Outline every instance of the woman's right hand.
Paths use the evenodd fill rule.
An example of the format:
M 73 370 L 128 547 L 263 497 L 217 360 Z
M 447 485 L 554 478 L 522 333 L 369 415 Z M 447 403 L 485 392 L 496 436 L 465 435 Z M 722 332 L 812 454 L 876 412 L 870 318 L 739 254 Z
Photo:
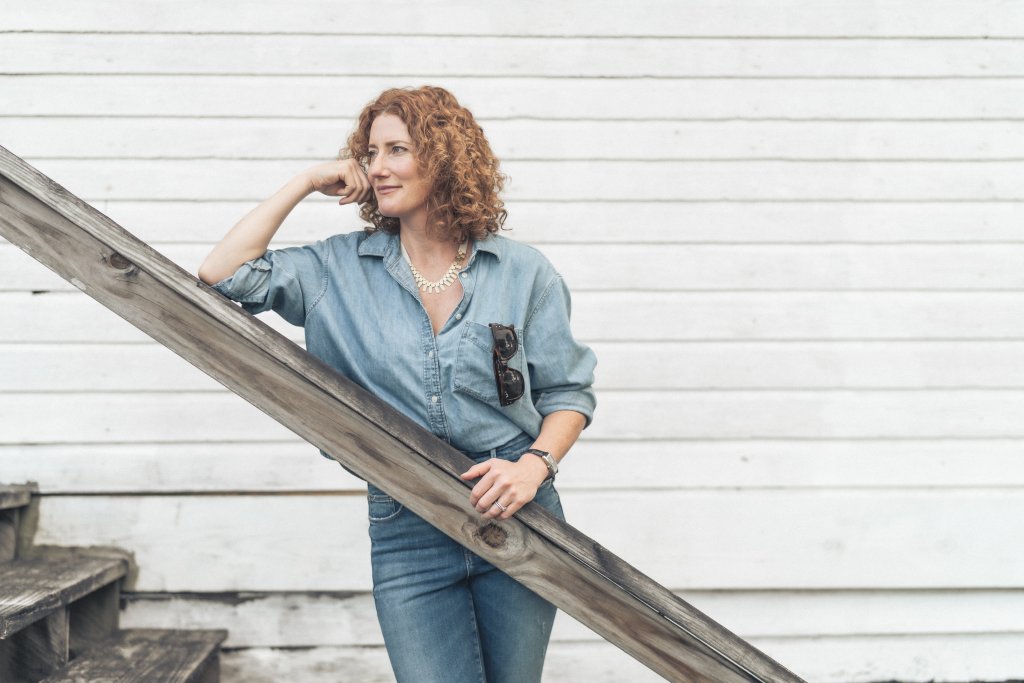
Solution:
M 369 180 L 360 165 L 353 159 L 344 159 L 319 164 L 307 170 L 306 174 L 312 189 L 328 196 L 337 196 L 341 197 L 339 204 L 362 203 L 369 200 L 372 190 Z

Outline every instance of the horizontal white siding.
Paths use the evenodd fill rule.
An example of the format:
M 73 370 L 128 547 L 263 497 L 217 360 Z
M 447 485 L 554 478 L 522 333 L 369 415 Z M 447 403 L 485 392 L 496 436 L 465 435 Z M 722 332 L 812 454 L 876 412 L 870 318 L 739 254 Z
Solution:
M 1024 161 L 919 162 L 915 161 L 747 161 L 617 161 L 599 165 L 589 161 L 510 161 L 501 166 L 511 178 L 507 192 L 510 201 L 585 201 L 602 198 L 617 201 L 670 202 L 691 201 L 799 201 L 804 199 L 836 201 L 1024 201 L 1024 190 L 1018 180 L 1024 173 Z M 280 175 L 291 177 L 311 164 L 307 162 L 254 161 L 130 160 L 42 160 L 35 165 L 44 173 L 64 180 L 63 185 L 72 192 L 95 201 L 155 199 L 181 201 L 258 200 L 278 189 Z
M 618 160 L 627 159 L 694 160 L 812 159 L 821 160 L 1005 160 L 1024 157 L 1024 126 L 1015 121 L 886 121 L 750 120 L 692 121 L 639 119 L 633 122 L 627 135 L 623 135 L 621 120 L 482 119 L 481 123 L 495 152 L 502 160 Z M 99 159 L 212 159 L 293 160 L 298 156 L 312 163 L 340 147 L 355 121 L 345 118 L 206 119 L 155 117 L 120 120 L 114 127 L 108 118 L 51 117 L 10 117 L 3 119 L 4 145 L 24 156 L 39 160 L 64 157 L 69 146 L 75 146 L 81 156 Z
M 457 0 L 442 0 L 424 5 L 392 3 L 347 7 L 342 14 L 330 0 L 302 0 L 283 7 L 277 0 L 252 0 L 243 14 L 237 8 L 190 0 L 134 11 L 122 0 L 96 0 L 85 7 L 73 0 L 57 0 L 44 7 L 23 1 L 5 15 L 5 27 L 15 31 L 110 31 L 159 32 L 174 31 L 283 33 L 306 32 L 351 35 L 386 32 L 392 35 L 536 35 L 560 38 L 567 36 L 727 36 L 743 40 L 752 36 L 804 37 L 819 36 L 887 38 L 897 36 L 936 37 L 1017 37 L 1024 34 L 1024 12 L 1017 3 L 997 0 L 943 0 L 939 3 L 917 0 L 901 3 L 830 0 L 826 5 L 800 0 L 782 0 L 768 5 L 758 0 L 691 0 L 683 4 L 673 0 L 645 0 L 642 11 L 625 13 L 620 2 L 598 0 L 581 5 L 572 3 L 554 4 L 539 0 L 525 0 L 504 8 Z
M 273 117 L 342 120 L 353 116 L 383 88 L 428 83 L 449 88 L 482 119 L 538 117 L 569 121 L 639 119 L 824 119 L 837 121 L 884 120 L 994 120 L 1019 118 L 1024 108 L 1024 84 L 1019 77 L 984 78 L 930 77 L 886 78 L 698 78 L 655 79 L 643 77 L 614 79 L 529 77 L 506 79 L 437 75 L 429 77 L 303 76 L 269 78 L 262 76 L 178 76 L 136 75 L 129 72 L 124 75 L 69 74 L 0 76 L 0 88 L 7 96 L 0 100 L 0 115 L 132 117 Z
M 663 78 L 760 77 L 983 77 L 1020 76 L 1024 67 L 1016 40 L 964 39 L 815 39 L 787 40 L 748 38 L 744 40 L 643 37 L 558 36 L 556 51 L 551 38 L 508 36 L 447 36 L 442 50 L 436 49 L 437 36 L 407 36 L 395 41 L 385 35 L 254 35 L 137 33 L 133 34 L 57 33 L 31 32 L 0 35 L 0 55 L 7 74 L 84 74 L 161 74 L 295 76 L 359 76 L 413 78 L 438 75 L 507 78 L 520 77 Z
M 610 2 L 382 3 L 338 9 L 332 2 L 255 0 L 239 8 L 194 0 L 170 4 L 59 1 L 5 5 L 0 14 L 0 142 L 193 272 L 212 244 L 241 216 L 298 170 L 338 153 L 360 107 L 386 86 L 431 83 L 448 87 L 479 116 L 508 175 L 509 235 L 543 248 L 574 291 L 573 328 L 598 354 L 598 417 L 565 464 L 560 480 L 570 521 L 811 681 L 1006 680 L 1024 674 L 1024 552 L 1016 542 L 1024 514 L 1024 213 L 1024 5 L 999 0 L 922 2 L 652 0 L 631 13 Z M 117 545 L 134 552 L 138 565 L 126 625 L 230 627 L 225 681 L 391 680 L 370 602 L 361 482 L 14 248 L 0 242 L 0 480 L 37 480 L 44 494 L 36 543 Z M 644 667 L 562 616 L 546 670 L 549 680 L 653 681 Z M 359 227 L 354 211 L 313 197 L 294 211 L 274 244 L 300 244 Z M 266 314 L 264 320 L 299 342 L 302 332 Z

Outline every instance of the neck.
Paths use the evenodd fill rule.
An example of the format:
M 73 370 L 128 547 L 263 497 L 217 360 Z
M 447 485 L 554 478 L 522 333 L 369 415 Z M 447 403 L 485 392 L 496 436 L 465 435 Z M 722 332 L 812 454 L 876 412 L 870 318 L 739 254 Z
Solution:
M 399 234 L 399 238 L 411 262 L 425 274 L 429 272 L 440 272 L 445 270 L 451 265 L 457 254 L 460 246 L 448 240 L 431 236 L 419 231 L 409 230 L 403 225 Z

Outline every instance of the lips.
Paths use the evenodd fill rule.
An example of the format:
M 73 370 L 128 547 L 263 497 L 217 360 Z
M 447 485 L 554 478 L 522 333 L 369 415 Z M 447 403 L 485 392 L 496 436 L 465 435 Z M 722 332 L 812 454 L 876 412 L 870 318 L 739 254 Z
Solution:
M 377 195 L 381 195 L 388 194 L 400 188 L 397 186 L 378 186 L 375 191 L 376 191 Z

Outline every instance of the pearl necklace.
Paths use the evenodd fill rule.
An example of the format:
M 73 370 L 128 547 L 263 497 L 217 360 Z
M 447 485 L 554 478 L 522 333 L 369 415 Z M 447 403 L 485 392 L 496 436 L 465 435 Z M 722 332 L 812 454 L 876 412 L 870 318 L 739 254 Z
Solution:
M 438 293 L 444 291 L 457 279 L 457 275 L 466 257 L 468 244 L 468 240 L 461 244 L 454 262 L 440 279 L 434 282 L 428 281 L 413 265 L 404 244 L 400 244 L 403 256 L 409 265 L 413 278 L 420 291 L 431 293 Z

